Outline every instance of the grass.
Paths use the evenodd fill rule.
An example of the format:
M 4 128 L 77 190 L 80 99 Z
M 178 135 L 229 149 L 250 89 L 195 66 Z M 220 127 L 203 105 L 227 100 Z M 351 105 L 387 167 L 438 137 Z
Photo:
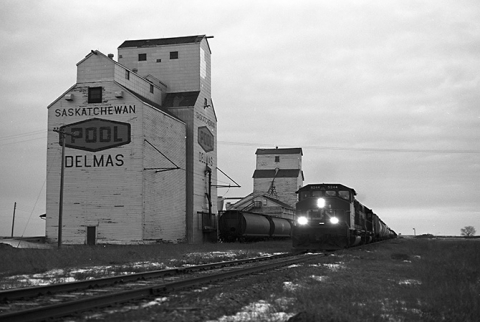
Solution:
M 480 239 L 451 242 L 446 240 L 432 241 L 426 241 L 423 246 L 423 264 L 418 267 L 418 277 L 422 282 L 417 295 L 422 303 L 425 321 L 477 321 L 480 314 Z
M 55 269 L 61 269 L 67 272 L 81 267 L 94 266 L 105 266 L 109 273 L 121 272 L 130 269 L 130 271 L 140 271 L 152 266 L 152 262 L 161 263 L 165 266 L 181 266 L 185 264 L 199 264 L 232 259 L 231 255 L 238 259 L 251 257 L 260 255 L 261 253 L 286 252 L 290 250 L 290 241 L 281 242 L 266 242 L 246 244 L 209 244 L 199 245 L 177 244 L 165 244 L 124 246 L 114 245 L 90 247 L 86 246 L 65 246 L 60 249 L 19 249 L 0 244 L 0 258 L 9 258 L 0 262 L 0 282 L 3 277 L 21 274 L 33 274 L 46 272 Z M 92 275 L 84 277 L 97 277 Z M 205 256 L 210 253 L 214 255 Z M 143 267 L 141 263 L 146 263 Z M 90 273 L 95 275 L 95 271 Z M 99 274 L 107 273 L 104 271 Z
M 330 273 L 322 271 L 314 272 L 310 269 L 306 268 L 296 272 L 300 277 L 292 280 L 301 285 L 305 285 L 305 291 L 296 292 L 296 309 L 307 314 L 310 320 L 357 321 L 477 321 L 480 313 L 480 240 L 415 240 L 399 239 L 351 251 L 339 252 L 340 260 L 345 262 L 345 269 Z M 309 285 L 305 282 L 311 274 L 326 274 L 329 278 L 325 282 Z
M 243 312 L 244 321 L 303 321 L 468 321 L 477 321 L 480 314 L 480 239 L 461 239 L 403 238 L 337 252 L 320 260 L 270 273 L 264 273 L 236 280 L 228 280 L 198 292 L 187 291 L 161 299 L 162 305 L 145 306 L 141 309 L 102 316 L 104 321 L 234 321 L 234 317 Z M 271 243 L 190 245 L 166 245 L 93 248 L 79 247 L 75 251 L 39 250 L 8 250 L 8 256 L 30 267 L 26 268 L 8 266 L 10 270 L 35 270 L 45 266 L 54 267 L 82 265 L 97 265 L 107 262 L 126 263 L 130 260 L 138 261 L 147 260 L 161 261 L 173 259 L 180 261 L 202 262 L 219 260 L 206 258 L 205 253 L 217 251 L 233 251 L 246 256 L 267 252 L 288 251 L 289 242 Z M 4 272 L 3 267 L 13 264 L 0 263 L 0 270 Z M 266 313 L 260 304 L 269 305 Z M 72 263 L 59 253 L 69 257 Z M 123 258 L 126 254 L 131 258 Z
M 480 240 L 450 239 L 410 239 L 404 238 L 337 252 L 316 262 L 288 268 L 272 273 L 265 273 L 234 281 L 230 280 L 199 292 L 186 292 L 168 297 L 163 304 L 102 317 L 109 321 L 271 321 L 307 322 L 312 321 L 441 321 L 477 321 L 480 314 Z M 271 305 L 266 313 L 260 304 Z

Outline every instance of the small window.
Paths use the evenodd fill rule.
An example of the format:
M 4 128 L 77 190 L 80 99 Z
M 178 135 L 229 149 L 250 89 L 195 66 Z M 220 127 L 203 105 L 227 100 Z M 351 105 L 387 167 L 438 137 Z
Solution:
M 178 56 L 178 51 L 172 51 L 174 52 L 170 52 L 170 59 L 178 59 L 179 55 Z
M 339 196 L 344 199 L 348 200 L 350 199 L 350 195 L 348 191 L 338 191 Z
M 156 62 L 159 63 L 161 62 L 161 59 L 156 59 Z
M 151 83 L 150 86 L 150 93 L 154 93 L 154 87 Z
M 280 157 L 279 156 L 275 156 L 275 162 L 280 162 Z
M 88 103 L 101 103 L 102 101 L 102 87 L 89 87 L 88 90 Z
M 138 55 L 138 61 L 146 61 L 147 59 L 147 54 L 145 53 L 141 53 L 139 54 Z
M 130 78 L 130 71 L 126 70 L 125 73 L 125 77 L 128 81 Z

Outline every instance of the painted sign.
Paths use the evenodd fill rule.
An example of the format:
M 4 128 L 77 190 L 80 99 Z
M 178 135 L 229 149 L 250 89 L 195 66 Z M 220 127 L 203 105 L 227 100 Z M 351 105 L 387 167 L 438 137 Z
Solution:
M 198 128 L 198 142 L 205 152 L 210 152 L 214 150 L 214 136 L 206 126 L 203 126 Z
M 63 126 L 59 129 L 61 133 L 66 133 L 65 138 L 65 146 L 71 148 L 93 152 L 101 151 L 130 143 L 131 139 L 131 126 L 129 123 L 125 123 L 97 118 L 93 118 L 88 120 L 78 122 Z M 63 145 L 62 135 L 60 134 L 59 144 Z
M 100 116 L 104 115 L 127 114 L 136 114 L 136 105 L 121 105 L 119 106 L 104 106 L 84 107 L 61 109 L 55 109 L 55 117 L 80 116 Z

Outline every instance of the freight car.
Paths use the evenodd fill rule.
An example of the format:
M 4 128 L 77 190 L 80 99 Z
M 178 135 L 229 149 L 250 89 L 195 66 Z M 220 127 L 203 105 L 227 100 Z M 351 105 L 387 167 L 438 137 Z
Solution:
M 271 239 L 282 238 L 290 238 L 291 234 L 292 224 L 290 220 L 283 218 L 258 213 L 236 210 L 227 210 L 220 215 L 219 222 L 219 239 L 226 242 L 243 241 L 251 241 Z
M 292 242 L 294 248 L 299 249 L 317 250 L 318 249 L 331 250 L 345 248 L 396 237 L 396 233 L 392 230 L 371 210 L 355 199 L 356 194 L 355 190 L 341 184 L 312 184 L 302 187 L 297 191 L 298 199 L 296 206 L 295 222 L 292 231 Z

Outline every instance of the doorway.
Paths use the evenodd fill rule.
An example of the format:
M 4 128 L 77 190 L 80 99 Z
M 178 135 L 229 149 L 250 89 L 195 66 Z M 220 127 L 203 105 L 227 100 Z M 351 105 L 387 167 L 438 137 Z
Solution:
M 96 239 L 97 227 L 95 226 L 87 226 L 87 245 L 91 246 L 95 246 L 96 244 Z

